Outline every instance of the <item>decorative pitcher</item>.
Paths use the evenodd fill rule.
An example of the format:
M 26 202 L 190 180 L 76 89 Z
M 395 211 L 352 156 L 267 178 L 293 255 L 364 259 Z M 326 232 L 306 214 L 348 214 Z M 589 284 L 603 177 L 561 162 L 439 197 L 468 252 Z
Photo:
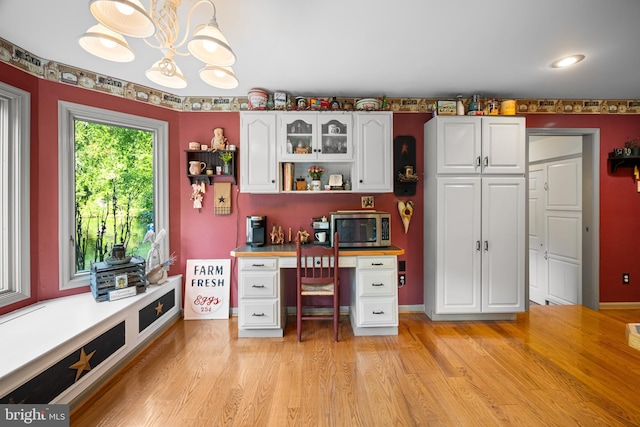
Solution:
M 189 173 L 192 175 L 198 175 L 202 173 L 205 169 L 206 168 L 206 164 L 205 162 L 197 161 L 190 161 L 189 164 Z

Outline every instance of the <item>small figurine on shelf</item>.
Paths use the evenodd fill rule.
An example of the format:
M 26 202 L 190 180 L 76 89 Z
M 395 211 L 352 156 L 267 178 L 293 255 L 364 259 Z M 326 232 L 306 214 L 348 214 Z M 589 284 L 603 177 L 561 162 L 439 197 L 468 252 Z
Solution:
M 203 196 L 204 183 L 196 183 L 192 184 L 193 191 L 189 199 L 194 201 L 194 206 L 193 204 L 194 209 L 202 210 L 202 206 Z
M 282 226 L 277 226 L 277 229 L 275 225 L 274 225 L 270 234 L 271 242 L 273 245 L 284 244 L 285 240 L 284 236 L 284 232 L 282 228 Z
M 301 227 L 300 231 L 298 231 L 297 235 L 297 239 L 300 240 L 301 244 L 304 244 L 308 243 L 310 235 L 308 232 Z
M 218 149 L 223 149 L 223 150 L 227 148 L 227 139 L 224 135 L 224 131 L 223 128 L 213 128 L 214 136 L 211 141 L 211 147 L 214 151 Z

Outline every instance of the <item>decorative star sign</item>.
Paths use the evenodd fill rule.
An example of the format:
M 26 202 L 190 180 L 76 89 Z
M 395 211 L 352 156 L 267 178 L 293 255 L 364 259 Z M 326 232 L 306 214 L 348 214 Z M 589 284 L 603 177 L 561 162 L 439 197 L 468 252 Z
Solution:
M 158 301 L 158 305 L 155 307 L 156 315 L 157 316 L 161 315 L 163 312 L 163 304 Z
M 75 363 L 68 368 L 73 369 L 77 370 L 75 379 L 74 383 L 78 380 L 81 375 L 83 371 L 89 371 L 92 369 L 89 362 L 91 358 L 92 358 L 96 351 L 96 349 L 88 355 L 85 352 L 84 348 L 81 348 L 80 359 Z
M 218 199 L 219 204 L 220 203 L 224 203 L 226 200 L 224 196 L 220 196 Z

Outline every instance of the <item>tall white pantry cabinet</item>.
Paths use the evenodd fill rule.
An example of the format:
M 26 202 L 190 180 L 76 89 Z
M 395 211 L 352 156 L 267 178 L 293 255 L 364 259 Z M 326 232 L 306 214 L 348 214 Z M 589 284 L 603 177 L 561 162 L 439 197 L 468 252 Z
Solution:
M 525 178 L 526 164 L 525 119 L 520 117 L 480 116 L 437 116 L 425 123 L 425 212 L 424 241 L 425 273 L 424 284 L 425 312 L 433 320 L 500 319 L 515 318 L 515 313 L 524 311 L 525 302 L 526 206 Z

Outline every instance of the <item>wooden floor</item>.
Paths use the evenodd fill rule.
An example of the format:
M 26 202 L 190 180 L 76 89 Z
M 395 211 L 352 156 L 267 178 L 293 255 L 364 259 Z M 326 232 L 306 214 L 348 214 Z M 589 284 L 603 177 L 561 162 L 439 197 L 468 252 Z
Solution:
M 302 343 L 296 343 L 295 320 L 290 317 L 284 338 L 237 339 L 237 318 L 178 322 L 71 414 L 71 426 L 376 426 L 640 426 L 640 351 L 626 345 L 625 323 L 640 322 L 640 310 L 605 310 L 597 312 L 578 306 L 532 306 L 530 312 L 519 315 L 517 321 L 473 322 L 432 322 L 422 314 L 401 314 L 398 337 L 354 337 L 347 317 L 341 319 L 341 342 L 333 343 L 331 322 L 305 322 Z

